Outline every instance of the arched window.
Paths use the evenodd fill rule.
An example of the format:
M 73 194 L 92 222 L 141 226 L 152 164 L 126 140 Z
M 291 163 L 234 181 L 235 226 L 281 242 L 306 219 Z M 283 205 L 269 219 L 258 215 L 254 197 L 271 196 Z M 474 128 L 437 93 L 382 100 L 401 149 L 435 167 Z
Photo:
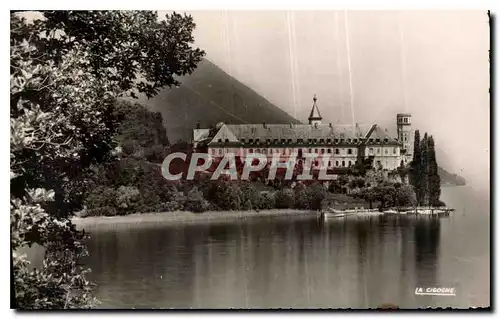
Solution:
M 342 161 L 342 167 L 345 167 L 345 161 Z
M 318 149 L 314 149 L 314 152 L 317 153 L 318 153 Z
M 352 153 L 352 149 L 349 148 L 348 150 L 348 154 L 351 155 Z
M 339 148 L 335 149 L 335 154 L 339 154 L 339 149 L 337 149 Z
M 325 149 L 321 149 L 321 154 L 324 154 L 325 153 Z
M 335 161 L 335 166 L 338 167 L 339 165 L 339 161 Z
M 327 149 L 327 153 L 331 154 L 332 153 L 332 149 Z
M 250 148 L 248 151 L 248 153 L 253 153 L 253 149 Z
M 349 159 L 348 164 L 348 166 L 351 167 L 352 163 Z

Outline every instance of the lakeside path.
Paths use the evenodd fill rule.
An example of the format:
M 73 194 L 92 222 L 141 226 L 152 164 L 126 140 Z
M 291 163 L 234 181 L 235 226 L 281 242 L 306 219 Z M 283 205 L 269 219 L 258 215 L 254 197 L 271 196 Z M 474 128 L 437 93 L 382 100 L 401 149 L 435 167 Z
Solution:
M 180 211 L 156 213 L 133 214 L 129 215 L 108 217 L 104 216 L 79 218 L 81 217 L 73 217 L 72 222 L 80 229 L 84 228 L 89 229 L 103 226 L 105 227 L 123 225 L 133 226 L 133 225 L 156 224 L 164 225 L 187 224 L 201 224 L 213 222 L 219 223 L 224 222 L 231 222 L 237 220 L 247 220 L 257 218 L 268 217 L 319 216 L 319 212 L 314 211 L 286 209 L 271 209 L 273 210 L 251 211 L 209 211 L 201 213 L 194 213 L 186 211 Z

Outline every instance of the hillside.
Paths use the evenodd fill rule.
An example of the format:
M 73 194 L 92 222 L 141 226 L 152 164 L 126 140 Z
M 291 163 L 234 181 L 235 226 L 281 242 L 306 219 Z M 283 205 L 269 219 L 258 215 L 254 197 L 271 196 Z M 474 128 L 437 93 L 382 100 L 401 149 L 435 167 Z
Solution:
M 438 167 L 438 173 L 440 177 L 442 186 L 443 185 L 448 185 L 461 186 L 466 185 L 466 179 L 456 174 L 453 174 L 447 171 L 441 167 Z
M 145 105 L 151 110 L 161 112 L 170 142 L 190 139 L 192 130 L 199 123 L 203 128 L 221 122 L 234 124 L 249 123 L 300 123 L 298 121 L 248 87 L 232 77 L 208 60 L 203 60 L 193 74 L 179 78 L 181 85 L 177 88 L 166 89 L 150 100 L 141 97 L 140 102 Z

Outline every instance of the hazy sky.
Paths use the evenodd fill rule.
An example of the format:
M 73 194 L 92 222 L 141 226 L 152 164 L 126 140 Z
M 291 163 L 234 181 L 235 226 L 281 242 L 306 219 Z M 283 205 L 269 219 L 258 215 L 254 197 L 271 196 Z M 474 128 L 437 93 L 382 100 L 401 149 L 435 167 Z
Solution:
M 489 63 L 488 59 L 489 39 L 488 15 L 479 11 L 354 11 L 197 11 L 191 12 L 197 24 L 195 35 L 196 43 L 206 51 L 208 59 L 301 121 L 305 121 L 312 104 L 313 94 L 317 94 L 319 107 L 326 122 L 349 123 L 355 122 L 366 123 L 373 122 L 395 127 L 395 113 L 406 111 L 412 114 L 414 127 L 433 134 L 438 146 L 445 154 L 448 168 L 464 176 L 471 182 L 485 184 L 489 177 Z M 350 87 L 352 87 L 352 109 Z

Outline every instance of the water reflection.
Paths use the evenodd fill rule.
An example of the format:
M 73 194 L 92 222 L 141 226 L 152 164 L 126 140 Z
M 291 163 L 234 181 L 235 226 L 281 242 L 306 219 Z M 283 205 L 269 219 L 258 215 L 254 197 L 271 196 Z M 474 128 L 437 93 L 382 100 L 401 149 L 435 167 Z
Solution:
M 414 290 L 417 285 L 436 285 L 439 262 L 440 220 L 434 218 L 422 218 L 390 216 L 378 216 L 368 218 L 342 219 L 322 224 L 317 218 L 300 217 L 258 220 L 228 224 L 173 227 L 162 226 L 119 228 L 94 231 L 88 245 L 90 256 L 86 262 L 92 269 L 92 279 L 98 283 L 97 293 L 104 307 L 123 308 L 230 308 L 263 308 L 348 307 L 357 308 L 376 307 L 384 303 L 392 303 L 404 307 L 414 307 L 419 304 L 434 305 L 433 297 L 415 299 Z

